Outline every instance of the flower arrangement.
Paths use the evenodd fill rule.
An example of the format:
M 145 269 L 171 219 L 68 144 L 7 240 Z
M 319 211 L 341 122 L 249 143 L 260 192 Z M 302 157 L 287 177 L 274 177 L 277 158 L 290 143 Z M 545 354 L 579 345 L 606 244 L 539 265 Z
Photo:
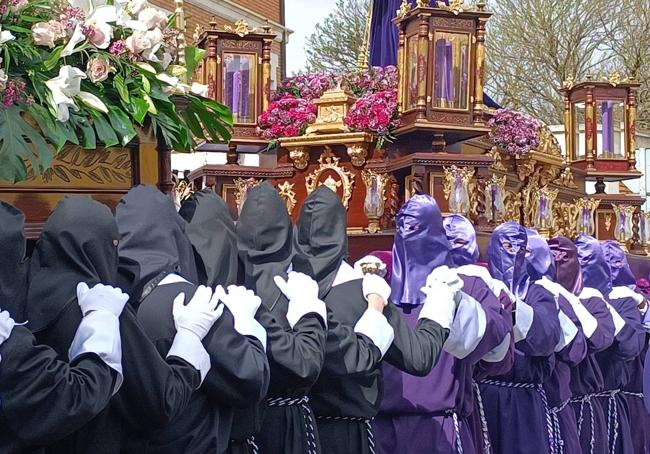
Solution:
M 191 75 L 203 56 L 203 51 L 191 47 L 185 48 L 185 62 L 179 62 L 177 57 L 179 31 L 174 27 L 175 17 L 169 17 L 143 0 L 0 0 L 0 98 L 2 102 L 0 109 L 0 179 L 16 181 L 44 171 L 49 165 L 54 151 L 59 151 L 67 141 L 94 150 L 99 143 L 106 147 L 125 145 L 137 135 L 134 125 L 150 124 L 175 151 L 187 151 L 194 147 L 195 141 L 209 138 L 214 141 L 229 140 L 232 115 L 226 106 L 205 98 L 207 86 L 184 83 L 185 75 Z
M 347 74 L 317 73 L 301 73 L 283 81 L 274 95 L 267 111 L 263 112 L 258 119 L 259 136 L 271 141 L 270 146 L 274 146 L 277 138 L 303 135 L 308 125 L 316 120 L 316 108 L 312 101 L 322 96 L 324 92 L 341 84 L 349 90 L 358 98 L 343 121 L 352 131 L 367 131 L 377 136 L 377 147 L 381 148 L 384 142 L 392 140 L 391 131 L 398 125 L 397 106 L 397 69 L 393 66 L 383 67 L 373 67 L 366 71 Z
M 543 125 L 540 121 L 518 112 L 507 109 L 498 109 L 487 123 L 491 129 L 489 136 L 490 140 L 501 149 L 513 156 L 521 156 L 538 147 L 540 143 L 540 132 Z
M 282 137 L 292 137 L 304 134 L 306 129 L 309 124 L 314 122 L 316 118 L 317 109 L 314 103 L 307 99 L 299 98 L 287 93 L 275 99 L 269 104 L 269 108 L 259 116 L 258 123 L 262 137 L 268 140 L 272 140 Z

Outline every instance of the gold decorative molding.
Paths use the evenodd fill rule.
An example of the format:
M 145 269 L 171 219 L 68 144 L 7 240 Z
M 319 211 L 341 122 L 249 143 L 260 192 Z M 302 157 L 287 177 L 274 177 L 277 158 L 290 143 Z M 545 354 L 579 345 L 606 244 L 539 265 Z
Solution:
M 367 144 L 354 144 L 347 146 L 347 153 L 351 160 L 352 164 L 356 167 L 362 167 L 366 162 L 367 152 L 367 148 L 368 148 Z
M 604 215 L 605 229 L 608 233 L 610 231 L 611 227 L 613 214 L 611 213 L 607 213 L 605 214 Z
M 248 23 L 243 19 L 239 19 L 234 23 L 234 27 L 227 25 L 224 26 L 224 30 L 228 32 L 237 34 L 238 36 L 243 37 L 249 34 L 254 32 L 254 29 L 249 28 Z
M 293 164 L 296 169 L 300 170 L 304 170 L 308 166 L 309 160 L 309 153 L 306 147 L 295 147 L 289 149 L 289 157 Z
M 540 144 L 537 148 L 536 151 L 540 153 L 557 157 L 561 157 L 562 155 L 561 148 L 558 141 L 552 133 L 550 129 L 547 125 L 543 125 L 543 126 L 540 130 Z
M 396 18 L 401 19 L 407 15 L 411 10 L 411 6 L 408 0 L 402 0 L 402 4 L 401 2 L 399 9 L 396 12 Z
M 343 193 L 341 199 L 344 206 L 347 210 L 349 201 L 351 197 L 354 184 L 355 175 L 340 165 L 340 158 L 336 157 L 329 146 L 325 146 L 325 150 L 319 158 L 319 167 L 305 177 L 305 183 L 307 191 L 307 195 L 311 194 L 318 186 L 322 184 L 328 187 L 338 194 L 338 188 L 342 188 Z M 333 171 L 339 178 L 338 182 L 330 173 L 322 183 L 319 179 L 329 171 Z
M 416 3 L 416 8 L 425 8 L 430 6 L 430 0 L 417 0 Z
M 574 182 L 573 174 L 570 167 L 568 165 L 554 182 L 559 185 L 569 188 L 573 188 L 574 189 L 578 187 Z
M 339 83 L 335 88 L 325 91 L 321 97 L 314 100 L 318 110 L 316 121 L 308 127 L 304 133 L 308 136 L 326 133 L 344 133 L 349 132 L 349 128 L 345 125 L 344 120 L 350 109 L 356 100 L 353 95 L 341 87 Z
M 496 146 L 493 146 L 489 152 L 488 153 L 494 160 L 493 164 L 490 167 L 494 170 L 501 171 L 505 171 L 507 170 L 505 166 L 503 165 L 502 160 L 501 154 Z
M 391 175 L 384 173 L 378 173 L 371 170 L 363 170 L 361 174 L 364 183 L 366 187 L 366 195 L 364 203 L 364 210 L 369 222 L 367 229 L 368 233 L 376 233 L 380 231 L 380 226 L 379 222 L 384 213 L 384 209 L 386 201 L 386 188 L 391 179 Z M 373 199 L 372 189 L 374 189 L 376 198 Z
M 444 1 L 437 1 L 438 8 L 440 8 L 451 12 L 455 15 L 458 15 L 464 11 L 464 0 L 450 0 L 447 6 Z
M 238 212 L 240 212 L 245 201 L 246 200 L 247 192 L 254 187 L 259 185 L 262 181 L 261 179 L 249 178 L 245 179 L 241 178 L 238 178 L 234 180 L 235 189 L 234 194 Z
M 295 197 L 296 195 L 294 188 L 294 183 L 290 183 L 289 181 L 286 181 L 277 186 L 277 188 L 280 196 L 284 199 L 287 209 L 288 214 L 291 215 L 293 210 L 295 207 L 297 202 Z
M 569 90 L 577 83 L 572 75 L 569 75 L 567 79 L 562 82 L 562 88 L 568 90 Z

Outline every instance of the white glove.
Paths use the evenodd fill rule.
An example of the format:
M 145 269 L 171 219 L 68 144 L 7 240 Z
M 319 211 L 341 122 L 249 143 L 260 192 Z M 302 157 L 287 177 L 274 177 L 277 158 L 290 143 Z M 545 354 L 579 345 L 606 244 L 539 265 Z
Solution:
M 427 278 L 426 285 L 420 289 L 426 296 L 425 302 L 418 318 L 427 318 L 437 323 L 444 328 L 450 329 L 452 324 L 460 295 L 459 290 L 456 290 L 457 284 L 448 284 L 431 277 L 431 275 Z
M 363 294 L 367 301 L 369 294 L 375 294 L 381 297 L 384 302 L 384 306 L 388 305 L 388 301 L 391 293 L 391 287 L 383 278 L 378 275 L 374 274 L 366 274 L 363 278 L 362 284 Z
M 80 282 L 77 286 L 77 295 L 78 303 L 84 316 L 88 315 L 90 312 L 102 310 L 111 313 L 117 317 L 119 317 L 123 309 L 129 298 L 127 294 L 123 293 L 121 289 L 103 284 L 96 284 L 91 290 L 85 282 Z
M 435 268 L 430 274 L 427 278 L 427 286 L 430 280 L 434 280 L 439 281 L 448 285 L 452 291 L 456 294 L 462 289 L 464 284 L 462 280 L 459 276 L 456 270 L 451 269 L 445 265 Z
M 0 314 L 0 345 L 6 341 L 10 336 L 13 329 L 15 325 L 15 322 L 7 311 L 2 311 Z
M 289 305 L 287 313 L 287 320 L 292 328 L 305 315 L 309 313 L 315 313 L 319 315 L 326 326 L 327 320 L 325 304 L 318 297 L 319 288 L 317 282 L 310 277 L 304 274 L 296 272 L 289 272 L 287 282 L 280 276 L 275 276 L 274 281 L 280 290 L 289 299 Z
M 219 298 L 217 295 L 213 296 L 212 291 L 209 287 L 199 286 L 191 300 L 186 306 L 184 303 L 185 297 L 184 293 L 180 293 L 174 300 L 173 305 L 173 316 L 177 332 L 191 332 L 201 340 L 205 337 L 213 325 L 223 312 L 223 305 L 219 305 Z
M 239 333 L 246 336 L 255 336 L 261 343 L 265 349 L 267 337 L 265 329 L 255 320 L 255 316 L 261 304 L 261 300 L 253 291 L 249 290 L 242 286 L 230 285 L 227 293 L 222 286 L 215 287 L 214 297 L 218 297 L 232 313 L 235 321 L 235 330 Z
M 354 269 L 364 274 L 364 269 L 367 267 L 364 265 L 370 265 L 377 269 L 376 274 L 382 277 L 385 277 L 387 272 L 387 266 L 382 260 L 375 256 L 371 255 L 367 255 L 354 263 Z

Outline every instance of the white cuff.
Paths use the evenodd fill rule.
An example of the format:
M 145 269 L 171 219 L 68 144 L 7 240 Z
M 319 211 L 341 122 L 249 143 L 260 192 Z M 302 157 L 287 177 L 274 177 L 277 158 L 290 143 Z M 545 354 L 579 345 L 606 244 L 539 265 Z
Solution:
M 475 298 L 461 292 L 459 305 L 454 316 L 449 335 L 443 346 L 444 350 L 453 356 L 459 359 L 463 359 L 473 352 L 480 342 L 485 333 L 487 325 L 486 315 L 484 310 Z
M 615 330 L 614 334 L 615 336 L 619 334 L 619 333 L 625 325 L 625 321 L 611 305 L 606 301 L 605 302 L 605 303 L 611 314 L 613 319 Z
M 637 305 L 643 302 L 643 296 L 640 294 L 625 286 L 616 286 L 618 287 L 613 287 L 608 296 L 610 300 L 614 299 L 631 298 L 636 301 Z
M 517 299 L 515 313 L 515 324 L 513 327 L 514 339 L 515 343 L 525 339 L 532 325 L 534 317 L 534 311 L 532 307 L 520 299 Z
M 598 290 L 594 288 L 588 287 L 584 287 L 581 292 L 578 296 L 581 299 L 588 299 L 594 297 L 602 299 L 604 299 L 604 297 L 602 293 Z
M 554 351 L 559 352 L 566 347 L 569 343 L 573 341 L 578 332 L 576 325 L 571 320 L 564 312 L 560 310 L 558 314 L 561 330 L 561 334 L 560 339 L 556 345 Z
M 211 368 L 210 358 L 201 341 L 196 335 L 185 330 L 181 330 L 176 333 L 171 347 L 166 357 L 174 356 L 178 357 L 186 361 L 199 371 L 201 376 L 201 384 Z
M 366 336 L 372 340 L 373 344 L 379 348 L 383 357 L 391 345 L 394 339 L 394 331 L 392 327 L 388 322 L 385 316 L 381 313 L 373 309 L 368 308 L 357 322 L 354 328 L 355 332 Z
M 85 353 L 96 353 L 104 363 L 117 372 L 117 376 L 113 390 L 113 394 L 117 393 L 123 381 L 123 373 L 121 361 L 122 357 L 122 353 L 119 318 L 110 312 L 102 310 L 95 310 L 83 317 L 76 332 L 73 340 L 69 349 L 69 360 L 72 361 L 77 357 Z
M 324 302 L 318 299 L 310 300 L 290 301 L 286 316 L 292 330 L 301 318 L 310 313 L 314 313 L 318 314 L 327 328 L 327 323 L 326 306 Z
M 454 312 L 456 307 L 456 303 L 453 298 L 434 299 L 434 296 L 427 296 L 424 304 L 418 318 L 420 319 L 425 318 L 433 321 L 437 323 L 442 327 L 446 329 L 451 329 L 454 317 Z
M 267 334 L 265 329 L 258 321 L 251 317 L 241 316 L 234 316 L 235 324 L 234 322 L 234 327 L 237 332 L 245 336 L 250 336 L 254 337 L 260 341 L 265 351 L 266 351 L 267 338 Z
M 508 352 L 510 346 L 510 342 L 511 338 L 510 333 L 506 333 L 506 335 L 501 343 L 491 351 L 486 354 L 481 360 L 492 363 L 497 363 L 502 361 L 505 357 Z

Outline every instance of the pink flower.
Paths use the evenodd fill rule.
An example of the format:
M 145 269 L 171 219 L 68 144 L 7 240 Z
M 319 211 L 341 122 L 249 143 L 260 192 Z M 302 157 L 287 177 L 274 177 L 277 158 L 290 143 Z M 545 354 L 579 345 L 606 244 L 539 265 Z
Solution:
M 126 51 L 126 47 L 124 41 L 120 40 L 117 40 L 110 44 L 109 49 L 108 49 L 111 54 L 114 55 L 118 56 L 122 54 Z
M 149 31 L 150 30 L 156 28 L 165 29 L 167 22 L 167 16 L 161 11 L 156 8 L 148 7 L 139 12 L 138 17 L 138 21 L 143 23 Z
M 92 82 L 95 83 L 103 81 L 107 79 L 110 72 L 114 72 L 115 68 L 111 67 L 109 62 L 105 59 L 100 57 L 96 57 L 88 60 L 86 74 L 88 75 L 88 79 Z
M 32 26 L 32 37 L 36 45 L 45 46 L 52 48 L 55 46 L 55 42 L 66 37 L 66 31 L 64 26 L 61 22 L 53 20 L 46 22 L 38 22 Z

